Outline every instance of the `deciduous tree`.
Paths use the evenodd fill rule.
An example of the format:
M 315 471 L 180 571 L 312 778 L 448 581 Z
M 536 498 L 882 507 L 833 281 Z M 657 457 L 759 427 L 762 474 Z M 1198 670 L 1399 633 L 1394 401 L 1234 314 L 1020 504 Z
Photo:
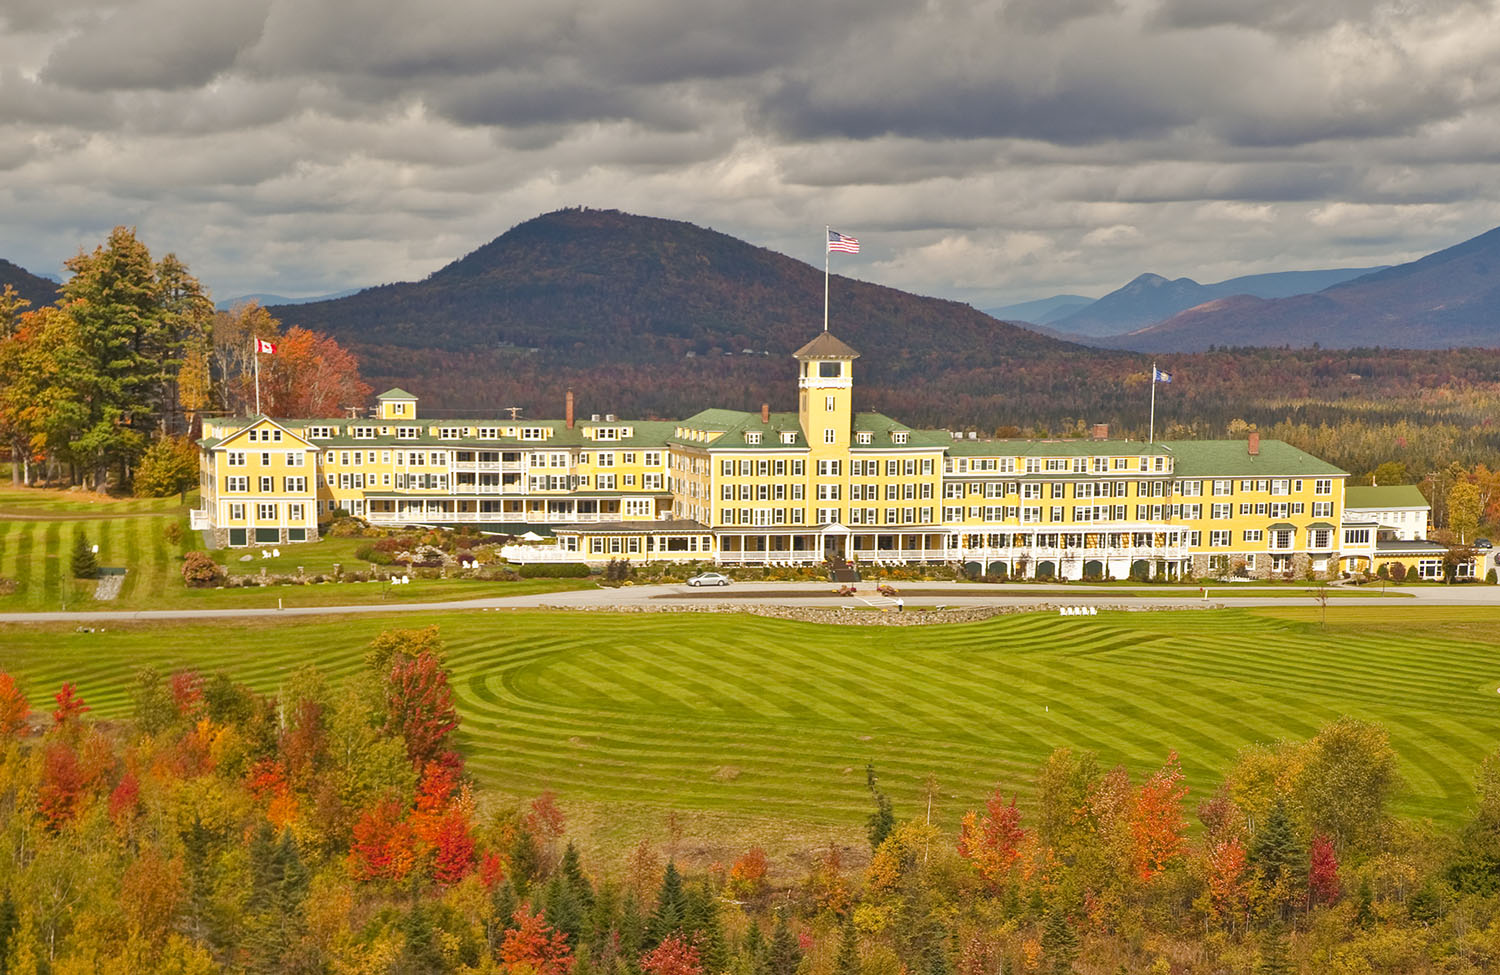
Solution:
M 1013 796 L 1007 805 L 998 784 L 987 801 L 985 815 L 981 818 L 977 811 L 970 810 L 963 818 L 957 847 L 959 854 L 968 860 L 990 888 L 997 891 L 1004 886 L 1021 851 L 1021 845 L 1027 834 L 1020 824 L 1021 816 Z

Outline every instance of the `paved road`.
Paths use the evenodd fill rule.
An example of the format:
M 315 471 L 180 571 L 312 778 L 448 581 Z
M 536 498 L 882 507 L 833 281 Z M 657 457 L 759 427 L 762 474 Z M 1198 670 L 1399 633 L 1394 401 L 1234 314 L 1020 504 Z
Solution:
M 854 597 L 838 597 L 828 583 L 746 583 L 718 590 L 698 590 L 675 584 L 575 591 L 424 603 L 403 602 L 337 606 L 296 606 L 295 595 L 288 595 L 286 609 L 241 608 L 119 611 L 2 613 L 0 625 L 26 623 L 95 623 L 137 621 L 250 619 L 275 617 L 502 610 L 544 608 L 583 609 L 704 607 L 729 610 L 750 605 L 819 608 L 889 608 L 895 601 L 878 596 L 872 584 L 860 584 Z M 899 597 L 910 607 L 949 607 L 1090 605 L 1135 608 L 1214 608 L 1318 605 L 1313 595 L 1272 597 L 1235 594 L 1235 586 L 1209 587 L 1206 600 L 1196 587 L 1163 587 L 1149 595 L 1120 595 L 1117 588 L 1069 584 L 1064 592 L 1031 586 L 955 583 L 903 583 Z M 1359 590 L 1359 595 L 1333 595 L 1328 604 L 1335 607 L 1397 605 L 1468 606 L 1500 606 L 1500 587 L 1474 586 L 1418 587 L 1382 595 L 1378 589 Z

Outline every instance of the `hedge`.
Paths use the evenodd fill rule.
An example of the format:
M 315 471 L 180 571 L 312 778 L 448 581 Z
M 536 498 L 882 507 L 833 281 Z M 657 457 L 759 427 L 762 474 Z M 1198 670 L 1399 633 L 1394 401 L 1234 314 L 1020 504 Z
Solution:
M 527 563 L 519 566 L 519 575 L 523 578 L 585 578 L 591 574 L 590 566 L 582 563 Z

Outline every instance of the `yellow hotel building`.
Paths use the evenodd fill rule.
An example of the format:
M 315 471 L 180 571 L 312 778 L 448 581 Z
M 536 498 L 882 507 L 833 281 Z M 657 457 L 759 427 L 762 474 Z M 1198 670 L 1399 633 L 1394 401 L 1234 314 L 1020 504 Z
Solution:
M 352 419 L 225 418 L 205 421 L 201 455 L 202 506 L 193 521 L 223 547 L 316 540 L 319 523 L 339 508 L 378 526 L 465 525 L 512 535 L 530 531 L 556 536 L 553 558 L 598 563 L 614 558 L 751 564 L 868 563 L 963 563 L 974 571 L 1030 578 L 1200 577 L 1241 568 L 1253 577 L 1374 569 L 1379 535 L 1368 518 L 1345 524 L 1345 472 L 1283 442 L 1265 440 L 1141 442 L 1109 439 L 1102 426 L 1087 440 L 990 439 L 910 427 L 888 416 L 854 410 L 855 350 L 825 331 L 796 352 L 799 409 L 793 414 L 709 409 L 679 421 L 632 421 L 609 415 L 574 418 L 571 392 L 563 420 L 420 419 L 415 396 L 397 388 L 381 395 L 372 417 Z

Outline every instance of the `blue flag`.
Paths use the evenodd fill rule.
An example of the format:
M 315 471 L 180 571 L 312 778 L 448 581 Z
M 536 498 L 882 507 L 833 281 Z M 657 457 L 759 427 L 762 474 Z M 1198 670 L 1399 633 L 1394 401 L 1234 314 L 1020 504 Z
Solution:
M 1153 382 L 1168 383 L 1172 383 L 1172 377 L 1170 373 L 1157 369 L 1153 366 Z

